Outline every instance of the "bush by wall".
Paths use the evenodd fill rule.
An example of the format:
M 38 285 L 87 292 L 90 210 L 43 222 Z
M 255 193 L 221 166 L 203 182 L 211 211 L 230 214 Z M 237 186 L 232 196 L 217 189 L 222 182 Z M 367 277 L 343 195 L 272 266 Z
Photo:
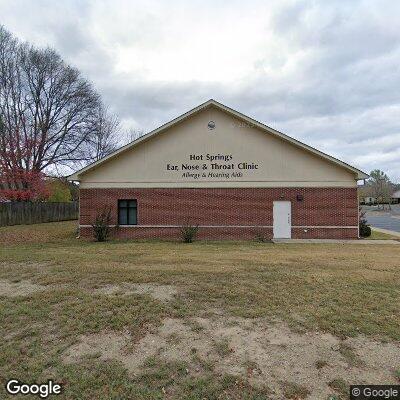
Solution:
M 95 221 L 92 225 L 93 233 L 95 240 L 99 242 L 103 242 L 108 239 L 111 231 L 110 225 L 111 221 L 111 207 L 106 207 L 96 215 Z
M 365 212 L 360 212 L 359 223 L 359 229 L 360 237 L 364 237 L 363 238 L 371 236 L 371 227 L 367 224 L 367 220 L 365 217 Z
M 181 227 L 181 237 L 183 242 L 188 243 L 192 243 L 195 239 L 197 235 L 198 231 L 198 226 L 194 226 L 187 224 Z

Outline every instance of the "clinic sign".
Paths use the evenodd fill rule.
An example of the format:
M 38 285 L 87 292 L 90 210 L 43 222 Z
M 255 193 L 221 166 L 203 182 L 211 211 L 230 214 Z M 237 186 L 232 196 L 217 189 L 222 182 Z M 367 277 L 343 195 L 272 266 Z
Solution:
M 166 171 L 177 177 L 185 179 L 228 179 L 242 178 L 255 172 L 259 169 L 259 164 L 253 161 L 245 160 L 236 160 L 233 154 L 207 154 L 189 154 L 183 162 L 168 162 L 166 165 Z

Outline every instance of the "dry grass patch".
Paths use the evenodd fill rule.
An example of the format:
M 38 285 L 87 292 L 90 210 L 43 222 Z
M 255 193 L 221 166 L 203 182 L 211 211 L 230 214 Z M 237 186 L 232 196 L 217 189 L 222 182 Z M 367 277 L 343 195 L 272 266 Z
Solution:
M 97 294 L 116 295 L 145 294 L 150 296 L 155 299 L 161 301 L 171 301 L 178 292 L 174 286 L 170 285 L 161 285 L 149 283 L 136 284 L 134 283 L 127 283 L 125 282 L 118 285 L 109 284 L 94 290 Z
M 166 318 L 160 328 L 151 331 L 138 341 L 132 344 L 132 339 L 129 335 L 107 333 L 83 336 L 78 343 L 70 348 L 64 357 L 65 363 L 78 362 L 81 358 L 98 356 L 101 360 L 117 360 L 135 376 L 139 376 L 151 359 L 155 365 L 183 362 L 188 376 L 197 376 L 211 372 L 216 376 L 234 376 L 246 381 L 253 387 L 268 387 L 271 399 L 279 399 L 283 396 L 289 399 L 318 398 L 325 398 L 332 393 L 332 375 L 348 382 L 396 383 L 394 366 L 399 362 L 400 344 L 385 344 L 365 338 L 350 339 L 345 343 L 330 334 L 322 334 L 317 332 L 301 333 L 293 332 L 284 324 L 270 324 L 264 320 L 251 320 L 235 319 L 234 325 L 230 318 L 220 318 L 214 319 L 197 318 L 197 324 L 204 326 L 201 331 L 191 329 L 190 325 L 179 319 Z M 329 359 L 329 364 L 320 365 L 320 358 Z M 296 377 L 296 384 L 288 380 L 288 377 Z
M 0 297 L 2 296 L 9 297 L 28 296 L 33 293 L 47 289 L 46 286 L 38 285 L 26 280 L 17 282 L 11 282 L 7 280 L 0 280 Z
M 307 398 L 310 393 L 308 389 L 307 388 L 296 383 L 292 382 L 285 381 L 284 383 L 283 381 L 283 391 L 286 399 L 290 399 L 299 400 Z
M 343 379 L 339 378 L 336 378 L 329 382 L 329 387 L 331 388 L 341 396 L 341 400 L 342 399 L 348 398 L 349 390 L 349 384 L 346 383 Z

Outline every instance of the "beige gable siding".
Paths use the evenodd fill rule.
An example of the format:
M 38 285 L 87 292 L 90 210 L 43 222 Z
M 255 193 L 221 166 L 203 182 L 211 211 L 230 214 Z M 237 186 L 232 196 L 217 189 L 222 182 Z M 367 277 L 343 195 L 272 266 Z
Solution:
M 81 188 L 109 188 L 184 187 L 356 187 L 356 175 L 351 171 L 307 151 L 245 122 L 238 120 L 214 106 L 193 115 L 188 119 L 120 154 L 82 175 L 81 180 Z M 216 126 L 214 130 L 208 130 L 207 125 L 209 121 L 214 121 Z M 206 158 L 218 156 L 214 161 Z M 196 156 L 197 160 L 190 159 Z

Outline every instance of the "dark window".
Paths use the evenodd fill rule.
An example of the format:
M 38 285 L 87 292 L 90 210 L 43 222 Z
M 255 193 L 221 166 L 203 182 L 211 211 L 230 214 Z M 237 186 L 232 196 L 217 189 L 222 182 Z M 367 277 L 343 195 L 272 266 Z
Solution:
M 121 225 L 137 225 L 137 200 L 118 200 L 118 224 Z

